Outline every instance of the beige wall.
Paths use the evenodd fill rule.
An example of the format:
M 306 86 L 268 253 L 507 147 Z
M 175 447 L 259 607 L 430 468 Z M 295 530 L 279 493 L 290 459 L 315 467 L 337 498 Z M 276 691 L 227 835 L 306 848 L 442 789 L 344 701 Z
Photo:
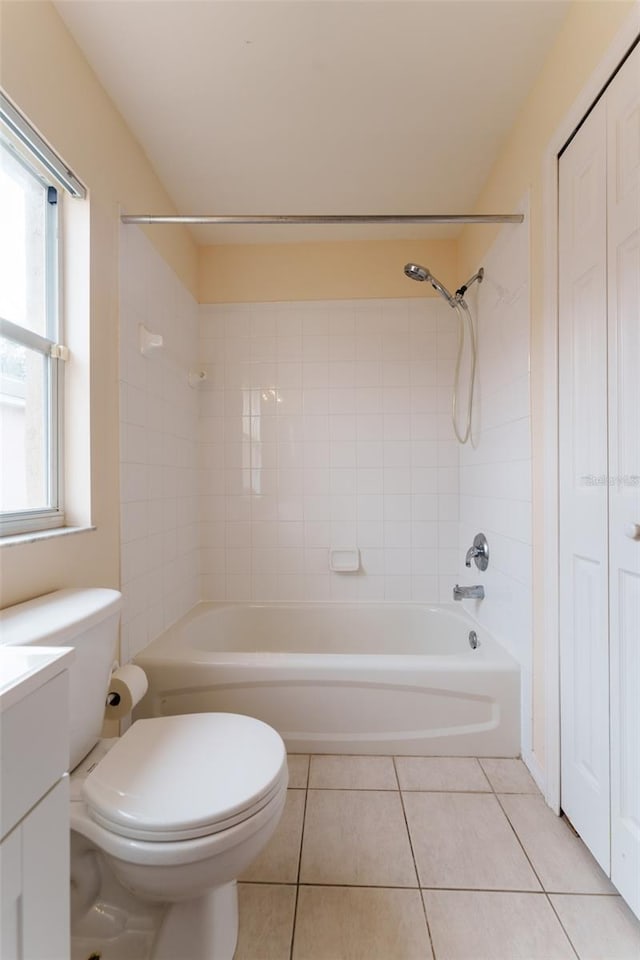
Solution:
M 211 246 L 200 248 L 199 275 L 199 301 L 204 303 L 298 301 L 333 299 L 420 297 L 435 295 L 430 285 L 410 281 L 403 275 L 403 265 L 411 260 L 427 265 L 445 285 L 454 288 L 458 283 L 456 260 L 456 242 L 452 240 L 400 240 L 355 242 Z
M 534 716 L 533 749 L 540 766 L 544 769 L 544 668 L 542 544 L 544 520 L 543 509 L 543 378 L 544 356 L 543 329 L 544 266 L 543 261 L 543 161 L 546 149 L 555 131 L 586 84 L 634 5 L 630 0 L 576 0 L 536 82 L 495 164 L 477 205 L 477 211 L 513 210 L 526 191 L 530 189 L 531 311 L 532 323 L 531 342 L 532 443 L 533 463 L 533 514 Z M 469 228 L 462 233 L 459 246 L 459 262 L 462 276 L 474 271 L 495 238 L 494 228 Z
M 170 200 L 141 149 L 111 103 L 53 7 L 49 2 L 4 2 L 0 4 L 0 81 L 4 90 L 88 186 L 90 193 L 90 284 L 89 296 L 91 368 L 91 518 L 97 531 L 0 548 L 0 607 L 58 588 L 70 585 L 119 585 L 118 370 L 118 234 L 119 206 L 125 209 L 173 209 Z M 186 285 L 195 293 L 197 261 L 195 247 L 185 230 L 154 231 L 152 240 Z

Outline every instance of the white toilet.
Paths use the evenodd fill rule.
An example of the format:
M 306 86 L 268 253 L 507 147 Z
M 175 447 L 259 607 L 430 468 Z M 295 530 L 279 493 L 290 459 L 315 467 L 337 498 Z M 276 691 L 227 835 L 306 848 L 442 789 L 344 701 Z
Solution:
M 3 642 L 74 647 L 76 657 L 70 668 L 70 685 L 72 877 L 76 886 L 71 901 L 87 910 L 99 892 L 100 872 L 87 867 L 93 856 L 104 857 L 117 881 L 140 901 L 165 903 L 167 908 L 151 952 L 152 960 L 232 960 L 238 929 L 236 879 L 263 849 L 279 822 L 285 802 L 288 777 L 285 746 L 277 732 L 257 719 L 235 714 L 195 714 L 136 721 L 120 739 L 99 742 L 118 628 L 121 594 L 110 589 L 61 590 L 15 608 L 13 617 L 3 619 Z

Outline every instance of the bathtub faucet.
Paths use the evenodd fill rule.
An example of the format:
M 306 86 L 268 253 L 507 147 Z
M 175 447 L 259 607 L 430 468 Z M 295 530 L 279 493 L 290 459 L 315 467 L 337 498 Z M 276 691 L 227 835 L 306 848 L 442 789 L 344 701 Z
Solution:
M 453 589 L 453 597 L 454 601 L 460 601 L 464 599 L 484 599 L 485 596 L 484 585 L 462 586 L 456 584 Z
M 483 572 L 487 569 L 489 562 L 489 546 L 486 537 L 483 533 L 478 533 L 474 538 L 473 543 L 467 552 L 465 558 L 465 567 L 471 568 L 471 561 L 473 560 L 478 568 Z
M 481 551 L 474 545 L 468 549 L 466 554 L 465 561 L 465 566 L 469 568 L 471 567 L 471 561 L 480 555 Z

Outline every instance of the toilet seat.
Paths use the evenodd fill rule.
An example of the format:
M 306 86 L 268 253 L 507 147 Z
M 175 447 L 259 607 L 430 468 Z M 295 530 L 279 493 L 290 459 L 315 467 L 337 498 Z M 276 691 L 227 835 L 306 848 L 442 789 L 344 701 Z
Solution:
M 272 728 L 253 718 L 234 714 L 208 713 L 166 717 L 137 721 L 114 745 L 91 771 L 84 782 L 82 792 L 90 817 L 111 833 L 133 840 L 163 842 L 192 840 L 221 832 L 249 819 L 269 804 L 287 786 L 286 752 L 281 738 Z

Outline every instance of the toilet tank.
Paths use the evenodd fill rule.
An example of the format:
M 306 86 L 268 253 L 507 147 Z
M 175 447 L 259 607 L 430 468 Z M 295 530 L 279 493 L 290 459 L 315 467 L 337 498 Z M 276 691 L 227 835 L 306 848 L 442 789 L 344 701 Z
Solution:
M 74 768 L 93 747 L 99 739 L 103 723 L 106 699 L 113 661 L 117 654 L 118 628 L 122 597 L 118 591 L 102 588 L 85 589 L 64 589 L 0 611 L 0 644 L 69 647 L 75 648 L 75 656 L 69 668 L 70 704 L 60 704 L 60 709 L 69 709 L 70 735 L 70 769 Z

